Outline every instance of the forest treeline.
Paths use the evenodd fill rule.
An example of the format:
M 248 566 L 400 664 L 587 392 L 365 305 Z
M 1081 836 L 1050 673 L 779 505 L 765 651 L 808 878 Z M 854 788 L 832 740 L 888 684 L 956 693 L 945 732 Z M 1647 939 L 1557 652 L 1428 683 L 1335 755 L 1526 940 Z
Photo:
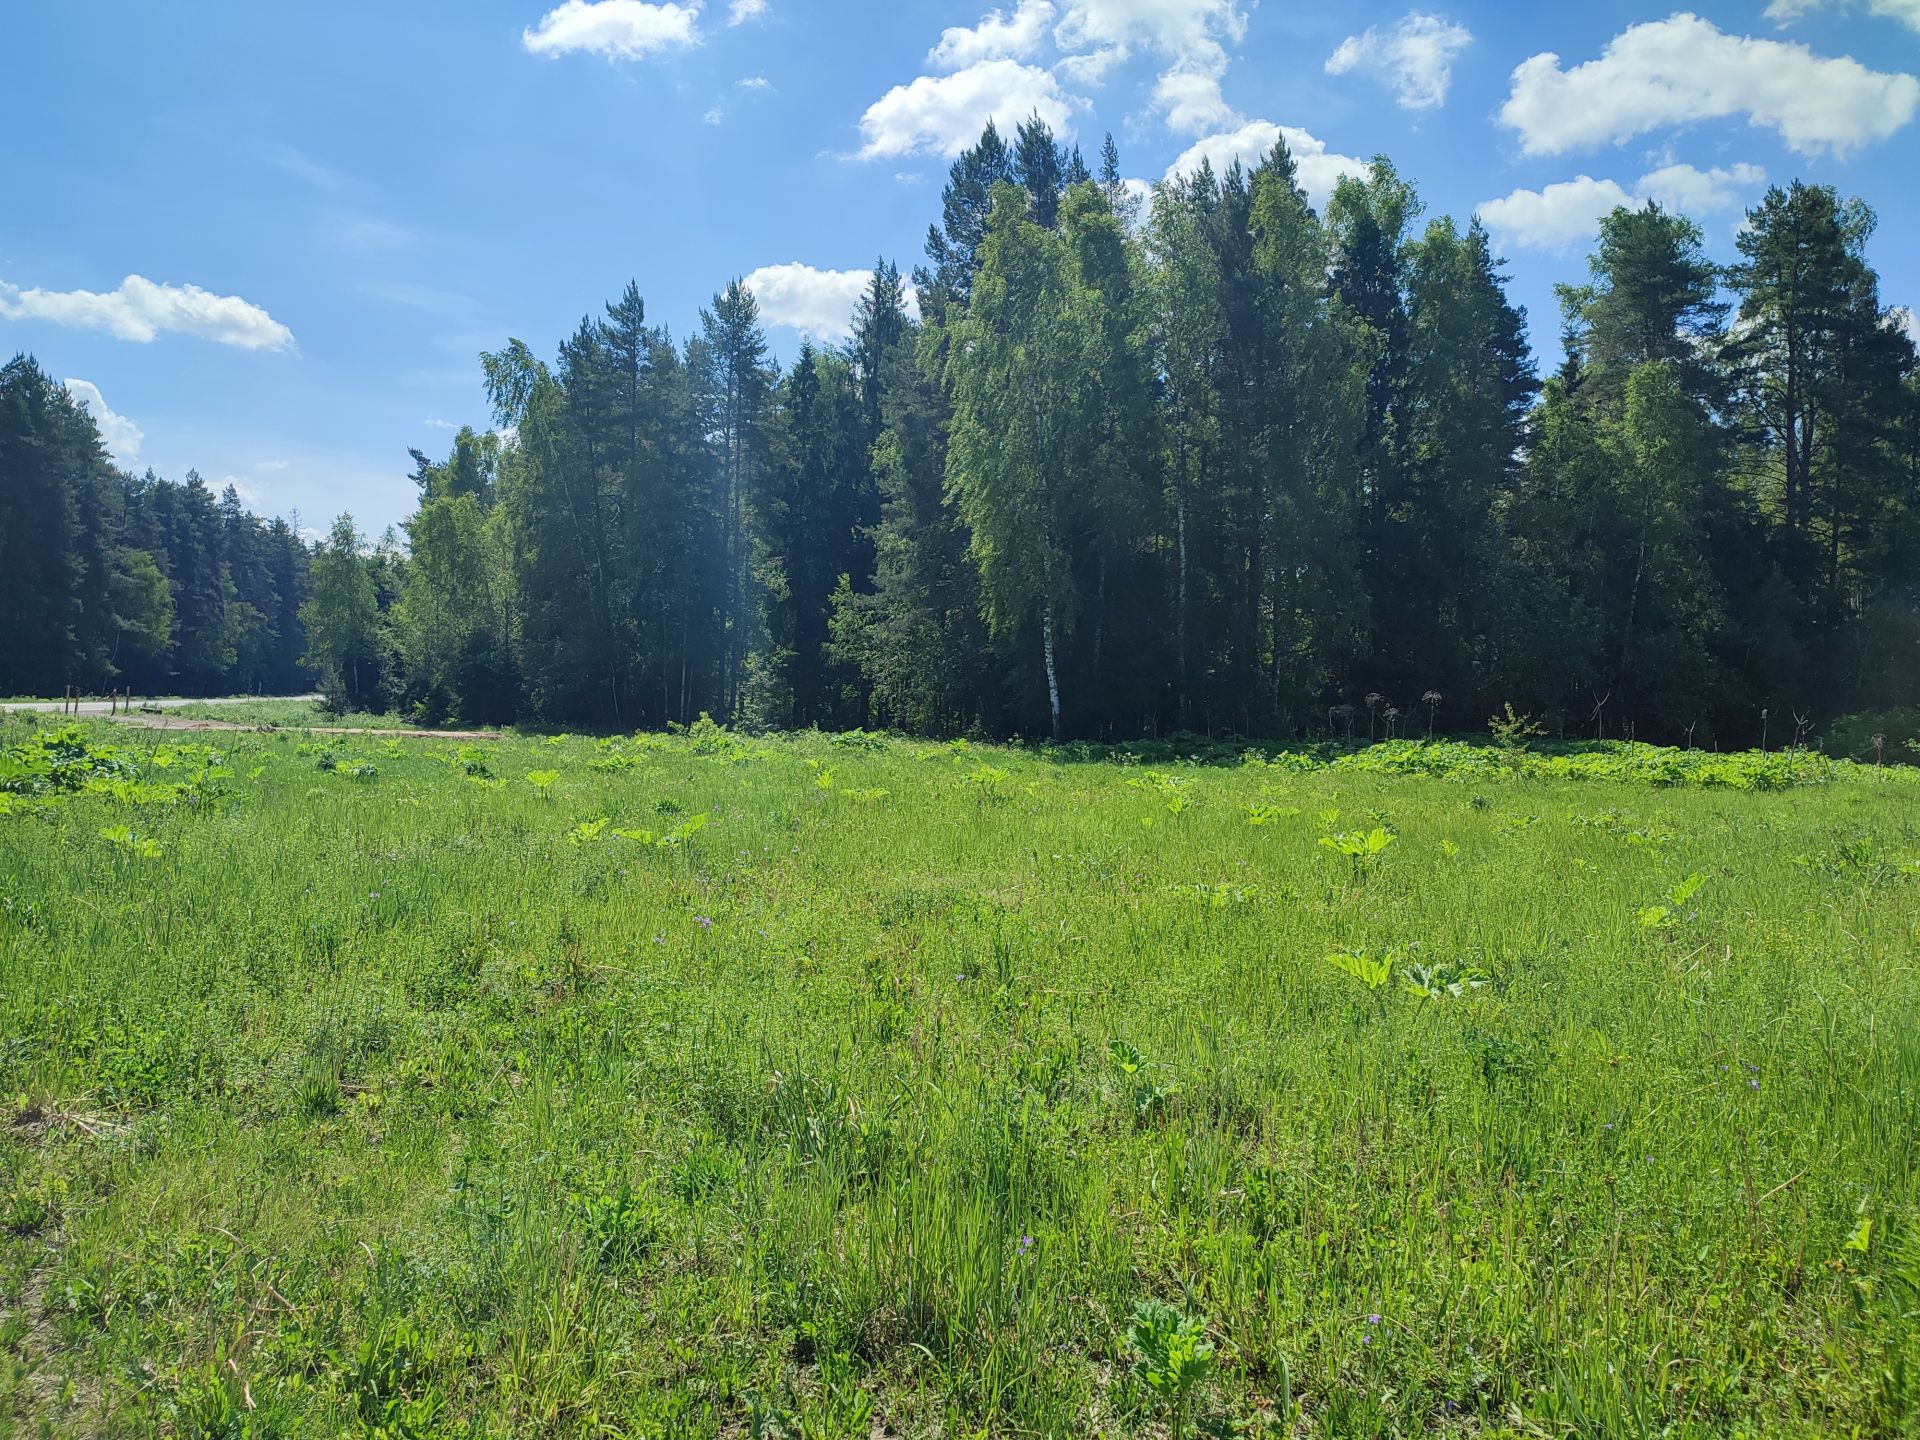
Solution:
M 1117 738 L 1185 730 L 1257 736 L 1479 728 L 1506 703 L 1569 732 L 1732 744 L 1920 699 L 1920 390 L 1913 344 L 1864 257 L 1873 214 L 1824 186 L 1773 187 L 1747 217 L 1732 266 L 1709 263 L 1697 225 L 1652 204 L 1605 218 L 1583 283 L 1561 287 L 1564 364 L 1542 382 L 1485 231 L 1435 219 L 1384 159 L 1313 209 L 1283 145 L 1251 170 L 1201 171 L 1142 200 L 1123 183 L 1110 139 L 1096 173 L 1034 121 L 1008 141 L 992 128 L 955 162 L 912 284 L 880 262 L 843 346 L 807 346 L 784 372 L 771 360 L 752 295 L 737 282 L 718 295 L 684 344 L 648 321 L 636 286 L 579 326 L 549 362 L 518 340 L 482 359 L 495 430 L 461 432 L 444 460 L 413 452 L 419 504 L 400 541 L 371 544 L 345 516 L 311 552 L 199 487 L 115 477 L 95 450 L 63 502 L 70 558 L 43 580 L 0 580 L 0 688 L 34 688 L 19 676 L 165 663 L 196 677 L 306 661 L 341 703 L 482 723 L 521 719 L 634 729 L 713 716 L 744 724 Z M 37 373 L 16 361 L 0 418 L 0 468 L 14 474 L 17 397 Z M 74 638 L 24 651 L 14 606 Z M 85 418 L 55 392 L 42 405 L 58 428 Z
M 263 520 L 247 511 L 231 485 L 216 497 L 196 473 L 179 483 L 121 472 L 111 463 L 91 415 L 27 356 L 0 366 L 0 696 L 60 696 L 68 686 L 96 694 L 123 687 L 142 694 L 292 693 L 313 683 L 299 611 L 305 600 L 310 550 L 285 519 Z

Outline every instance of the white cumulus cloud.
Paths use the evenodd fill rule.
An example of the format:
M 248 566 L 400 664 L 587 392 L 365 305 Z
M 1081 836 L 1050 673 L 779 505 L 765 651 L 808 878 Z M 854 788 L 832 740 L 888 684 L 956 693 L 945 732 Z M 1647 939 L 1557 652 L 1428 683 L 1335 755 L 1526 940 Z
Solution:
M 144 434 L 137 424 L 109 408 L 97 386 L 85 379 L 67 378 L 63 383 L 68 394 L 89 412 L 108 452 L 121 467 L 131 468 L 138 460 Z
M 742 283 L 754 296 L 762 318 L 768 325 L 792 329 L 812 339 L 835 343 L 850 339 L 852 315 L 872 281 L 871 271 L 823 269 L 797 262 L 762 267 L 743 277 Z M 918 314 L 915 298 L 909 288 L 907 299 L 909 312 Z
M 1147 47 L 1171 59 L 1190 63 L 1223 58 L 1225 45 L 1243 38 L 1246 30 L 1246 7 L 1237 0 L 1065 0 L 1065 11 L 1055 36 L 1063 50 Z
M 731 26 L 736 26 L 761 17 L 768 11 L 768 0 L 731 0 L 727 24 Z
M 671 47 L 691 47 L 700 41 L 697 26 L 700 6 L 697 0 L 680 3 L 649 3 L 645 0 L 567 0 L 541 18 L 537 26 L 523 31 L 523 45 L 530 53 L 551 56 L 577 51 L 600 54 L 611 59 L 634 60 Z
M 1801 44 L 1729 35 L 1698 16 L 1681 12 L 1663 20 L 1634 25 L 1609 42 L 1599 58 L 1564 70 L 1552 51 L 1531 56 L 1512 72 L 1510 95 L 1499 114 L 1503 123 L 1519 133 L 1523 149 L 1530 154 L 1558 154 L 1574 148 L 1623 141 L 1655 129 L 1717 118 L 1745 117 L 1750 125 L 1776 130 L 1787 145 L 1799 153 L 1841 152 L 1890 136 L 1911 120 L 1920 104 L 1920 81 L 1907 74 L 1874 72 L 1851 58 L 1823 58 Z
M 236 296 L 219 296 L 197 286 L 158 283 L 130 274 L 111 292 L 24 290 L 0 280 L 0 318 L 42 320 L 72 328 L 103 330 L 120 338 L 146 343 L 163 333 L 181 333 L 248 350 L 289 348 L 293 343 L 292 333 L 262 308 Z
M 1224 99 L 1218 73 L 1176 68 L 1163 73 L 1156 83 L 1153 95 L 1154 106 L 1161 111 L 1168 129 L 1176 133 L 1197 135 L 1217 131 L 1239 123 L 1241 118 Z
M 1635 187 L 1637 197 L 1658 202 L 1663 208 L 1689 215 L 1714 212 L 1728 208 L 1737 202 L 1740 191 L 1763 185 L 1767 177 L 1762 167 L 1745 162 L 1726 167 L 1716 167 L 1704 171 L 1687 164 L 1670 164 L 1643 175 Z
M 1703 171 L 1686 164 L 1671 164 L 1643 175 L 1630 190 L 1614 180 L 1583 175 L 1536 190 L 1521 188 L 1478 207 L 1478 216 L 1509 246 L 1560 252 L 1593 238 L 1600 220 L 1617 208 L 1655 201 L 1668 210 L 1693 215 L 1725 209 L 1738 201 L 1739 191 L 1765 183 L 1766 174 L 1758 165 L 1742 164 Z
M 1315 207 L 1323 207 L 1342 175 L 1364 176 L 1369 170 L 1366 161 L 1329 151 L 1324 142 L 1303 129 L 1256 120 L 1231 131 L 1204 137 L 1184 151 L 1167 170 L 1165 178 L 1171 181 L 1193 173 L 1205 160 L 1217 174 L 1223 174 L 1236 161 L 1250 171 L 1267 157 L 1277 140 L 1284 139 L 1296 166 L 1299 184 Z
M 1147 49 L 1169 62 L 1156 85 L 1152 103 L 1173 132 L 1195 134 L 1236 124 L 1239 118 L 1223 99 L 1219 82 L 1228 65 L 1228 47 L 1243 39 L 1247 25 L 1246 7 L 1238 0 L 1064 0 L 1065 10 L 1054 36 L 1060 48 L 1073 53 L 1061 65 L 1076 82 L 1095 83 L 1137 49 Z
M 1616 181 L 1580 175 L 1573 180 L 1549 184 L 1537 191 L 1520 187 L 1504 197 L 1483 203 L 1478 209 L 1478 216 L 1509 245 L 1560 252 L 1595 233 L 1599 219 L 1618 207 L 1633 205 L 1634 197 Z
M 858 156 L 867 159 L 923 153 L 952 157 L 974 142 L 992 118 L 1006 131 L 1035 113 L 1061 138 L 1071 138 L 1073 110 L 1081 103 L 1064 92 L 1049 71 L 1004 58 L 978 62 L 944 77 L 921 76 L 906 85 L 896 86 L 868 108 L 859 123 L 864 142 Z
M 1430 13 L 1411 12 L 1386 31 L 1372 26 L 1362 34 L 1346 38 L 1324 64 L 1325 73 L 1339 75 L 1358 70 L 1371 74 L 1390 87 L 1402 109 L 1434 108 L 1445 103 L 1454 61 L 1473 39 L 1469 29 Z
M 960 69 L 980 61 L 999 58 L 1031 59 L 1041 50 L 1056 12 L 1050 0 L 1022 0 L 1011 17 L 998 8 L 987 13 L 975 27 L 948 27 L 926 59 L 929 65 L 945 70 Z

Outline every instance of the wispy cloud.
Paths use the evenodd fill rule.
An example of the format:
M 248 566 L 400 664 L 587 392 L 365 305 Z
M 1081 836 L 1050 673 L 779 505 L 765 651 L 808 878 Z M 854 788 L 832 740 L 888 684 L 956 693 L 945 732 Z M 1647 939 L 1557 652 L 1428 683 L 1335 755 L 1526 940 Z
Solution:
M 1325 73 L 1336 75 L 1359 71 L 1374 75 L 1393 90 L 1399 106 L 1410 110 L 1442 106 L 1449 90 L 1453 62 L 1473 40 L 1469 29 L 1430 13 L 1411 12 L 1385 31 L 1372 26 L 1362 34 L 1347 37 L 1324 64 Z
M 408 228 L 371 214 L 345 210 L 335 212 L 325 229 L 326 236 L 335 247 L 348 254 L 369 257 L 412 249 L 417 243 L 417 236 Z
M 264 496 L 262 484 L 258 484 L 236 475 L 228 474 L 221 479 L 220 488 L 232 488 L 238 497 L 249 509 L 257 511 L 261 508 Z

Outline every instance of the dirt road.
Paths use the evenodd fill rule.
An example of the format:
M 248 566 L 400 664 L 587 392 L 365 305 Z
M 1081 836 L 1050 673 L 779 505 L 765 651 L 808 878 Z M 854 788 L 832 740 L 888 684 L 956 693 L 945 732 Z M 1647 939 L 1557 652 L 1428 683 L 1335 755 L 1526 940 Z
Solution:
M 145 728 L 185 731 L 256 731 L 277 728 L 297 728 L 316 734 L 369 735 L 387 738 L 419 738 L 467 741 L 507 739 L 506 733 L 496 730 L 428 730 L 407 728 L 313 727 L 275 727 L 175 715 L 163 712 L 191 705 L 234 705 L 262 701 L 319 701 L 318 694 L 277 697 L 230 697 L 199 699 L 136 699 L 134 712 L 110 713 L 108 701 L 82 701 L 76 711 L 81 718 L 103 718 Z M 62 712 L 63 707 L 60 701 L 0 703 L 0 711 Z
M 176 709 L 191 705 L 209 705 L 213 706 L 285 701 L 292 702 L 317 701 L 323 698 L 317 694 L 287 696 L 241 696 L 197 699 L 172 697 L 151 699 L 135 696 L 134 706 L 146 709 Z M 0 703 L 0 712 L 21 711 L 57 713 L 68 707 L 61 700 Z M 71 712 L 83 716 L 108 716 L 115 702 L 104 700 L 84 700 Z

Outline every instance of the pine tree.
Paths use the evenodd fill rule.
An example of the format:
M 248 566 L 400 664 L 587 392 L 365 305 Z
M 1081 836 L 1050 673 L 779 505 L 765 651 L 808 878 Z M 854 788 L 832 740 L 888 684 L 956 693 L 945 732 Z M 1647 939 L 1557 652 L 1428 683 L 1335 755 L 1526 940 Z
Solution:
M 710 443 L 720 529 L 717 561 L 721 579 L 721 627 L 724 647 L 720 667 L 719 709 L 729 717 L 741 714 L 750 662 L 763 638 L 760 613 L 764 544 L 760 523 L 761 488 L 769 478 L 768 453 L 775 371 L 770 362 L 754 296 L 736 279 L 701 314 L 701 404 Z M 765 678 L 765 659 L 755 666 L 757 678 Z
M 1764 479 L 1760 501 L 1772 525 L 1777 563 L 1801 598 L 1804 631 L 1822 692 L 1856 685 L 1867 668 L 1850 660 L 1846 633 L 1873 601 L 1875 537 L 1897 509 L 1901 474 L 1897 438 L 1905 401 L 1902 384 L 1913 350 L 1885 313 L 1863 251 L 1875 224 L 1872 211 L 1858 201 L 1842 202 L 1832 188 L 1796 183 L 1787 189 L 1770 188 L 1736 241 L 1743 259 L 1728 274 L 1739 301 L 1738 323 L 1725 352 L 1735 376 L 1737 408 Z
M 1619 207 L 1601 220 L 1597 246 L 1588 263 L 1589 283 L 1557 288 L 1565 322 L 1565 349 L 1583 376 L 1583 384 L 1617 398 L 1636 368 L 1649 363 L 1663 363 L 1703 405 L 1713 402 L 1717 390 L 1714 359 L 1727 306 L 1719 300 L 1716 268 L 1705 258 L 1699 226 L 1650 202 L 1638 209 Z
M 942 197 L 942 222 L 930 227 L 925 247 L 929 264 L 916 272 L 915 280 L 923 315 L 937 324 L 944 320 L 948 306 L 966 304 L 978 264 L 978 251 L 984 237 L 995 185 L 1015 179 L 1014 159 L 994 124 L 990 120 L 979 141 L 953 161 Z
M 76 590 L 81 578 L 72 543 L 76 522 L 72 476 L 76 461 L 63 442 L 71 403 L 30 357 L 17 356 L 0 371 L 0 689 L 9 693 L 58 694 L 77 678 L 71 654 L 78 608 Z
M 1068 182 L 1067 162 L 1050 128 L 1035 114 L 1018 126 L 1013 152 L 1013 179 L 1026 190 L 1031 218 L 1043 227 L 1054 228 L 1058 221 L 1060 200 Z
M 852 322 L 851 356 L 858 382 L 864 442 L 869 448 L 878 439 L 884 420 L 882 399 L 884 379 L 890 355 L 909 335 L 909 322 L 906 307 L 906 288 L 895 265 L 884 259 L 877 261 L 867 289 L 856 308 Z
M 1121 173 L 1118 150 L 1112 135 L 1108 132 L 1103 140 L 1098 181 L 1110 209 L 1127 231 L 1132 231 L 1141 221 L 1142 199 L 1126 183 Z
M 1364 643 L 1366 615 L 1359 551 L 1359 449 L 1364 426 L 1367 343 L 1365 330 L 1328 288 L 1326 234 L 1298 185 L 1293 162 L 1282 141 L 1252 177 L 1250 210 L 1258 372 L 1265 378 L 1253 409 L 1255 470 L 1249 531 L 1257 548 L 1249 573 L 1255 598 L 1254 643 L 1264 655 L 1264 675 L 1250 697 L 1270 725 L 1291 728 L 1319 710 L 1330 685 L 1350 665 Z
M 1492 690 L 1488 675 L 1499 666 L 1488 645 L 1500 624 L 1499 576 L 1504 544 L 1495 519 L 1513 487 L 1522 457 L 1527 409 L 1536 392 L 1521 314 L 1509 304 L 1485 232 L 1476 225 L 1463 234 L 1444 217 L 1408 247 L 1407 348 L 1397 440 L 1398 492 L 1384 519 L 1374 621 L 1383 663 L 1375 678 L 1390 696 L 1413 696 L 1431 689 L 1481 708 Z

